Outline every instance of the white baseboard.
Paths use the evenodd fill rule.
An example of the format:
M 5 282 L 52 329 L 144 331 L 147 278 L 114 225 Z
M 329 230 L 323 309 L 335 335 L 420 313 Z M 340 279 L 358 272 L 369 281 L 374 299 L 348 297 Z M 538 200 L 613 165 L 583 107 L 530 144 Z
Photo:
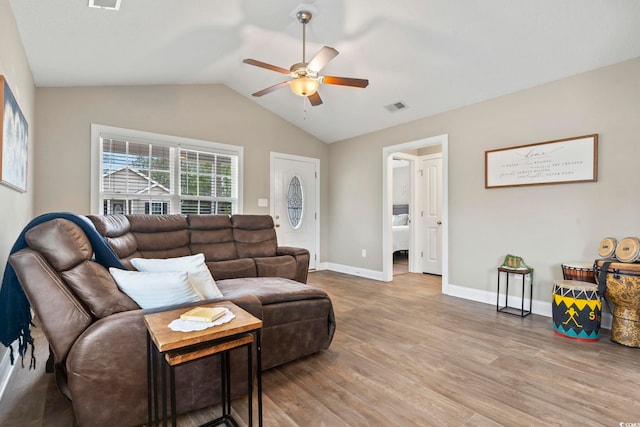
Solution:
M 497 296 L 495 292 L 486 291 L 449 284 L 447 288 L 447 295 L 492 305 L 495 306 L 497 302 Z M 552 302 L 533 300 L 532 305 L 532 313 L 548 317 L 552 317 Z M 611 328 L 612 317 L 610 313 L 602 313 L 601 328 L 607 329 Z M 520 297 L 509 295 L 509 305 L 515 307 L 521 307 L 522 301 Z M 528 306 L 529 300 L 525 298 L 525 310 Z
M 317 262 L 316 265 L 315 271 L 327 270 L 328 268 L 328 263 L 326 262 Z
M 447 290 L 447 295 L 448 295 L 487 304 L 496 305 L 497 300 L 496 299 L 497 296 L 495 292 L 475 289 L 449 284 Z M 552 313 L 552 306 L 551 302 L 533 300 L 532 304 L 532 313 L 548 317 L 551 317 Z M 522 307 L 522 298 L 514 295 L 509 295 L 509 306 L 514 307 Z M 524 302 L 525 310 L 528 309 L 529 303 L 529 299 L 525 298 Z M 503 303 L 502 298 L 500 303 Z
M 4 395 L 5 390 L 7 386 L 12 373 L 16 365 L 11 365 L 10 360 L 10 350 L 8 347 L 0 361 L 0 401 Z
M 444 294 L 451 296 L 492 305 L 495 306 L 497 302 L 497 296 L 495 292 L 488 291 L 448 284 L 442 288 L 446 290 Z M 316 263 L 316 271 L 327 270 L 348 274 L 380 281 L 384 281 L 384 276 L 382 272 L 328 262 Z M 548 317 L 552 317 L 552 303 L 548 301 L 533 300 L 532 305 L 532 313 Z M 609 313 L 602 312 L 601 327 L 602 328 L 611 330 L 612 315 Z M 509 295 L 509 305 L 515 307 L 521 307 L 522 301 L 520 297 Z M 525 310 L 528 306 L 529 300 L 525 298 Z
M 384 276 L 382 272 L 378 271 L 355 267 L 332 263 L 318 263 L 318 267 L 321 265 L 324 268 L 317 268 L 317 270 L 324 269 L 328 270 L 352 275 L 360 277 L 368 278 L 374 280 L 380 281 L 384 281 Z

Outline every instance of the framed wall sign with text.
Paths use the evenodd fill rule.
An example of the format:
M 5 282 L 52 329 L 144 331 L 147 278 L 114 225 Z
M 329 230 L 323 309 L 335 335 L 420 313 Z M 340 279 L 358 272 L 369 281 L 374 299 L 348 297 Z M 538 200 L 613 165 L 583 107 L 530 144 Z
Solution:
M 485 188 L 491 188 L 564 183 L 591 182 L 597 181 L 598 134 L 583 136 L 493 150 L 485 151 Z

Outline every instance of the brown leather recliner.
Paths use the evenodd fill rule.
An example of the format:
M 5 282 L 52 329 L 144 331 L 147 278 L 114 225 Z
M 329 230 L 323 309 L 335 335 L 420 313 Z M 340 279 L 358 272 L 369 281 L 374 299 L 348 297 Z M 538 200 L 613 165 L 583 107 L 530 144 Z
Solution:
M 106 269 L 92 260 L 93 250 L 85 234 L 78 226 L 64 219 L 55 219 L 32 228 L 25 236 L 29 247 L 10 255 L 10 261 L 26 294 L 53 352 L 57 374 L 62 380 L 61 389 L 72 401 L 76 420 L 80 426 L 137 425 L 145 422 L 147 413 L 146 354 L 146 330 L 143 320 L 143 311 L 125 294 L 120 291 Z M 120 216 L 98 217 L 104 226 L 98 228 L 125 263 L 134 256 L 165 257 L 204 253 L 214 276 L 216 271 L 235 272 L 232 279 L 215 280 L 224 297 L 263 320 L 262 346 L 263 368 L 266 369 L 327 348 L 332 340 L 335 324 L 331 301 L 322 290 L 283 277 L 238 277 L 243 270 L 257 276 L 262 272 L 277 273 L 279 266 L 268 264 L 278 257 L 285 257 L 288 263 L 298 257 L 304 258 L 304 250 L 278 249 L 275 243 L 251 233 L 251 220 L 267 222 L 264 218 L 236 216 L 238 234 L 228 228 L 223 218 L 171 216 L 124 218 Z M 216 356 L 176 367 L 177 411 L 182 413 L 219 402 L 219 361 Z M 232 396 L 246 394 L 246 353 L 232 352 Z M 229 243 L 239 243 L 231 267 L 217 270 L 220 252 L 234 253 Z M 234 268 L 241 254 L 254 256 L 255 270 Z M 214 227 L 222 223 L 221 232 Z M 189 226 L 176 228 L 176 223 Z M 126 229 L 125 234 L 113 231 Z M 262 255 L 275 253 L 274 258 Z M 229 242 L 229 230 L 234 240 Z

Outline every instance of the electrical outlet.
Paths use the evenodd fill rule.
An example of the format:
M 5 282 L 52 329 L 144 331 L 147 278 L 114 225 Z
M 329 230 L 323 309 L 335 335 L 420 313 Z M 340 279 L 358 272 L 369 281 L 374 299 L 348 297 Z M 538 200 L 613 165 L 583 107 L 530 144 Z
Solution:
M 363 258 L 367 256 L 366 249 L 362 249 L 362 256 Z

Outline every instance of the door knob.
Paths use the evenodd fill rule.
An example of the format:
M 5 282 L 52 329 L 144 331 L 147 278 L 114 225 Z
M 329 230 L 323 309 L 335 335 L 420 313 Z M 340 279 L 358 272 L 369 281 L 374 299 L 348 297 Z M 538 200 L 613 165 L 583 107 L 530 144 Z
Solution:
M 280 227 L 280 224 L 276 224 L 275 226 L 276 228 Z
M 441 220 L 437 220 L 437 224 L 440 225 L 442 224 L 442 221 Z
M 278 219 L 279 219 L 279 215 L 276 215 L 275 218 Z

